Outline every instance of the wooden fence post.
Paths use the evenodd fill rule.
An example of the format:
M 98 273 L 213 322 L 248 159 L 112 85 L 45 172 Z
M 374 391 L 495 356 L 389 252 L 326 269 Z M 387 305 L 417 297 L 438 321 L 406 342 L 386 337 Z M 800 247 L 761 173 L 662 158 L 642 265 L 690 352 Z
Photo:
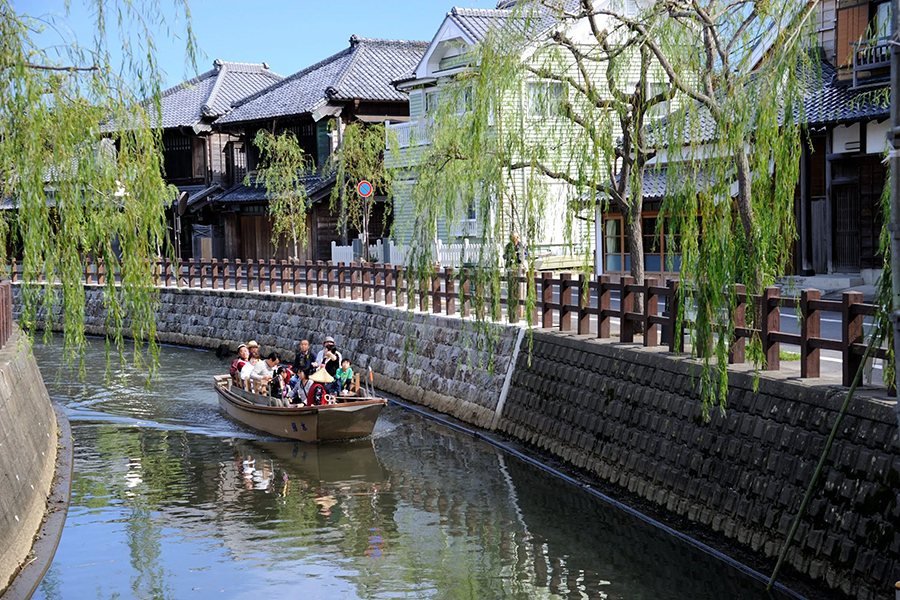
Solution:
M 445 294 L 446 314 L 453 317 L 456 313 L 456 297 L 455 288 L 454 269 L 451 267 L 446 267 L 444 271 L 445 273 Z
M 654 347 L 658 346 L 659 340 L 659 329 L 657 323 L 651 323 L 650 317 L 656 317 L 658 313 L 659 293 L 650 289 L 658 286 L 658 280 L 654 278 L 646 278 L 644 288 L 644 336 L 643 343 L 644 347 Z
M 300 275 L 303 271 L 303 267 L 301 265 L 300 260 L 295 258 L 295 259 L 291 261 L 291 280 L 294 285 L 294 295 L 298 295 L 303 293 L 303 289 L 300 283 Z
M 682 349 L 684 334 L 683 322 L 679 328 L 678 324 L 679 303 L 678 290 L 679 282 L 676 280 L 667 280 L 667 284 L 668 290 L 667 294 L 669 311 L 669 351 L 675 353 L 680 352 Z
M 552 279 L 552 272 L 546 271 L 541 273 L 541 283 L 542 287 L 541 302 L 542 328 L 553 328 L 553 314 L 550 305 L 554 304 L 554 299 Z
M 227 290 L 231 289 L 230 284 L 231 277 L 230 266 L 230 262 L 228 258 L 222 260 L 222 283 L 223 289 Z
M 335 283 L 336 273 L 333 261 L 328 260 L 325 264 L 325 282 L 326 291 L 325 295 L 328 297 L 335 297 L 336 295 Z
M 441 291 L 442 288 L 441 281 L 443 275 L 439 267 L 434 267 L 434 274 L 431 282 L 432 308 L 432 314 L 439 314 L 442 312 Z
M 573 310 L 569 307 L 573 304 L 571 294 L 573 285 L 572 274 L 568 272 L 560 273 L 560 304 L 559 331 L 571 331 L 571 317 Z
M 818 301 L 821 297 L 821 291 L 816 289 L 806 289 L 801 291 L 800 303 L 801 317 L 801 340 L 800 344 L 801 356 L 801 378 L 820 378 L 820 349 L 813 347 L 810 340 L 821 336 L 821 315 L 818 309 L 810 308 L 810 301 Z
M 736 298 L 736 303 L 733 310 L 732 317 L 735 330 L 742 329 L 746 329 L 746 287 L 742 284 L 737 284 L 733 287 Z M 746 340 L 742 332 L 735 331 L 735 335 L 729 346 L 729 353 L 728 358 L 729 364 L 744 364 L 746 357 Z
M 397 265 L 395 268 L 395 275 L 396 273 L 395 281 L 396 301 L 396 305 L 398 308 L 402 306 L 405 300 L 404 299 L 405 267 L 402 265 Z
M 219 289 L 219 265 L 217 259 L 213 258 L 211 261 L 211 279 L 212 289 L 216 290 Z
M 611 317 L 610 312 L 611 308 L 611 290 L 610 277 L 607 275 L 600 275 L 598 279 L 598 337 L 606 339 L 610 337 L 611 333 L 610 324 L 611 326 Z
M 194 288 L 194 281 L 196 274 L 196 260 L 192 257 L 188 262 L 188 288 Z
M 461 269 L 460 282 L 460 292 L 462 316 L 465 318 L 469 317 L 471 313 L 471 309 L 470 294 L 471 290 L 470 285 L 469 270 L 468 266 Z
M 384 300 L 386 305 L 391 306 L 395 301 L 395 295 L 394 268 L 392 264 L 385 264 L 384 281 L 385 291 Z
M 371 288 L 372 284 L 371 277 L 371 264 L 366 262 L 361 262 L 362 276 L 362 302 L 371 302 Z
M 354 261 L 350 263 L 349 267 L 350 271 L 350 300 L 357 300 L 359 297 L 359 290 L 358 285 L 360 276 L 359 269 L 359 263 Z
M 373 301 L 376 303 L 381 303 L 384 298 L 384 267 L 383 263 L 372 263 L 373 275 Z
M 586 335 L 590 334 L 590 314 L 588 310 L 591 300 L 591 292 L 589 286 L 589 281 L 585 274 L 579 274 L 577 294 L 578 292 L 577 331 L 578 335 Z
M 842 293 L 842 323 L 841 327 L 842 333 L 842 385 L 850 387 L 862 360 L 862 356 L 852 351 L 852 344 L 863 343 L 863 316 L 859 314 L 854 314 L 853 305 L 863 303 L 863 293 L 854 291 Z
M 634 293 L 627 288 L 634 283 L 634 278 L 629 276 L 623 276 L 620 280 L 620 340 L 623 342 L 633 342 L 634 333 L 632 323 L 628 318 L 628 313 L 634 312 Z
M 200 288 L 203 289 L 206 287 L 206 279 L 208 275 L 208 264 L 201 258 L 200 265 Z
M 764 370 L 775 371 L 780 370 L 780 344 L 771 340 L 771 333 L 780 332 L 780 288 L 771 285 L 765 289 L 761 299 L 762 327 L 761 336 L 765 363 Z

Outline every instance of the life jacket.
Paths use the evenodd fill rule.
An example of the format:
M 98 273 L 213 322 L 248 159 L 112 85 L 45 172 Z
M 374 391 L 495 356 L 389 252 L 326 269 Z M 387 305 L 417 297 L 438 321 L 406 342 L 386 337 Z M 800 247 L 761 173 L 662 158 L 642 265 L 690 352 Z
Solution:
M 309 390 L 307 397 L 307 406 L 316 406 L 326 404 L 326 388 L 320 383 L 313 383 Z

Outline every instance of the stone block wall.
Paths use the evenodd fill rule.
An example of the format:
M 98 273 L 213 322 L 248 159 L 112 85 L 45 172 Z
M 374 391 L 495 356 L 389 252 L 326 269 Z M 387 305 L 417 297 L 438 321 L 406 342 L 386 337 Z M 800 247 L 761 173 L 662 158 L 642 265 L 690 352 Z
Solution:
M 709 423 L 702 421 L 697 364 L 651 350 L 552 333 L 535 333 L 530 366 L 524 355 L 519 358 L 499 428 L 510 435 L 549 452 L 668 511 L 721 534 L 766 557 L 776 557 L 792 523 L 847 389 L 760 378 L 756 392 L 751 373 L 731 373 L 726 416 L 714 410 Z M 789 565 L 824 586 L 857 598 L 893 598 L 893 584 L 900 576 L 900 461 L 896 419 L 889 403 L 856 398 L 842 424 L 820 483 L 787 557 Z
M 847 389 L 836 386 L 763 377 L 756 381 L 750 372 L 731 373 L 726 416 L 714 411 L 708 424 L 701 417 L 699 365 L 655 349 L 537 330 L 530 357 L 523 344 L 498 428 L 508 435 L 543 450 L 699 527 L 719 534 L 759 556 L 774 559 L 792 523 Z M 372 304 L 313 297 L 230 291 L 178 289 L 160 291 L 159 337 L 162 342 L 209 348 L 257 339 L 264 353 L 274 348 L 290 359 L 300 339 L 309 338 L 316 350 L 329 333 L 358 369 L 373 367 L 378 388 L 480 427 L 490 427 L 519 330 L 514 327 L 494 327 L 488 336 L 477 335 L 472 324 L 459 319 L 424 315 Z M 893 583 L 900 578 L 900 459 L 896 421 L 891 404 L 862 395 L 851 404 L 815 495 L 788 557 L 788 566 L 821 585 L 858 599 L 893 598 Z M 89 333 L 104 334 L 105 318 L 99 287 L 87 285 L 86 328 Z
M 254 339 L 259 343 L 262 357 L 275 349 L 287 360 L 292 360 L 301 339 L 310 339 L 314 353 L 319 350 L 326 335 L 332 335 L 343 355 L 351 360 L 354 371 L 362 374 L 369 366 L 374 371 L 377 388 L 481 427 L 489 426 L 494 415 L 518 329 L 493 326 L 489 331 L 477 332 L 474 325 L 456 318 L 410 313 L 390 307 L 345 300 L 252 292 L 221 291 L 206 289 L 163 289 L 160 294 L 160 307 L 157 323 L 159 340 L 164 343 L 214 349 L 224 344 L 234 351 L 239 343 Z M 89 334 L 105 334 L 106 316 L 100 286 L 87 284 L 85 328 Z M 17 316 L 19 285 L 13 285 L 14 312 Z M 61 323 L 61 313 L 54 320 Z
M 46 512 L 48 495 L 54 475 L 57 450 L 57 420 L 36 362 L 17 327 L 12 336 L 0 352 L 0 541 L 0 596 L 27 559 Z

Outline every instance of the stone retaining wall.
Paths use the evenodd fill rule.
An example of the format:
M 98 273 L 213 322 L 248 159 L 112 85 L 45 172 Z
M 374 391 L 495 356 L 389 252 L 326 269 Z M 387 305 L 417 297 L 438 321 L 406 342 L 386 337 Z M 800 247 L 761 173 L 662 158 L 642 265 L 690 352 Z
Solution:
M 362 374 L 370 366 L 376 375 L 376 386 L 387 392 L 429 407 L 481 427 L 489 427 L 494 415 L 518 330 L 493 326 L 489 331 L 477 333 L 473 325 L 456 318 L 415 314 L 379 305 L 333 299 L 262 293 L 189 289 L 163 289 L 160 295 L 158 338 L 164 343 L 214 349 L 223 344 L 236 351 L 238 343 L 256 339 L 263 357 L 274 349 L 291 361 L 301 339 L 310 339 L 314 353 L 319 350 L 326 335 L 333 335 L 342 354 L 351 360 L 354 371 Z M 85 328 L 88 333 L 101 335 L 105 332 L 106 312 L 102 305 L 103 287 L 87 285 Z M 18 314 L 19 285 L 13 285 L 14 314 Z M 59 312 L 54 323 L 62 323 Z
M 13 335 L 0 351 L 0 594 L 6 589 L 13 577 L 27 560 L 35 538 L 44 518 L 55 469 L 57 449 L 57 421 L 47 392 L 36 363 L 18 328 L 14 328 Z
M 697 365 L 659 350 L 536 330 L 531 357 L 522 346 L 498 429 L 551 454 L 708 531 L 712 530 L 763 558 L 776 556 L 792 522 L 847 389 L 813 381 L 761 378 L 756 383 L 751 372 L 732 373 L 726 417 L 714 412 L 709 423 L 702 422 Z M 431 317 L 359 302 L 247 292 L 184 289 L 162 291 L 158 336 L 164 342 L 211 348 L 256 338 L 265 350 L 273 348 L 292 356 L 298 340 L 307 336 L 317 347 L 326 333 L 332 334 L 357 368 L 373 367 L 379 387 L 402 398 L 428 406 L 482 428 L 491 426 L 519 328 L 495 327 L 488 338 L 475 336 L 473 326 L 455 318 Z M 833 447 L 822 481 L 787 559 L 790 567 L 821 585 L 860 599 L 892 598 L 893 581 L 900 579 L 900 460 L 896 421 L 890 403 L 861 397 L 854 401 Z M 102 334 L 105 321 L 99 288 L 87 286 L 87 331 Z
M 767 557 L 776 557 L 792 523 L 846 392 L 844 388 L 760 378 L 755 392 L 752 373 L 731 373 L 726 416 L 714 411 L 708 424 L 702 421 L 697 364 L 661 352 L 552 333 L 535 333 L 530 366 L 525 355 L 519 358 L 499 430 L 549 452 L 668 511 L 721 534 Z M 843 422 L 816 493 L 788 555 L 789 565 L 823 585 L 860 599 L 893 597 L 893 584 L 900 576 L 900 453 L 898 449 L 897 422 L 890 403 L 856 398 Z

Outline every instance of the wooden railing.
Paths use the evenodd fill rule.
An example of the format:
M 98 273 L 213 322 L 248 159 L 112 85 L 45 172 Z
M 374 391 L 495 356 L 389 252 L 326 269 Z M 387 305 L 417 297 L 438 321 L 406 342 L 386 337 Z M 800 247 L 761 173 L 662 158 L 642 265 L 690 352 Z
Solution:
M 619 336 L 622 342 L 633 342 L 637 336 L 646 348 L 665 344 L 672 353 L 678 351 L 684 340 L 685 328 L 693 326 L 690 318 L 684 318 L 678 331 L 678 281 L 669 280 L 663 285 L 651 277 L 639 286 L 630 276 L 613 283 L 608 275 L 595 278 L 569 273 L 540 272 L 530 280 L 523 271 L 503 273 L 499 298 L 492 298 L 490 286 L 482 272 L 472 268 L 437 268 L 425 279 L 406 272 L 403 267 L 388 264 L 281 261 L 188 260 L 178 265 L 164 259 L 156 265 L 155 280 L 158 286 L 287 294 L 355 300 L 467 318 L 474 314 L 478 318 L 517 323 L 525 319 L 527 290 L 530 285 L 535 297 L 531 321 L 535 326 L 610 339 L 612 319 L 619 319 Z M 748 295 L 740 284 L 735 289 L 737 301 L 732 310 L 736 335 L 729 348 L 729 363 L 745 363 L 747 339 L 759 337 L 764 355 L 763 370 L 780 370 L 780 344 L 793 344 L 799 347 L 801 378 L 820 377 L 821 349 L 839 352 L 843 385 L 849 386 L 865 351 L 863 318 L 877 315 L 878 306 L 864 303 L 861 292 L 844 292 L 840 301 L 822 300 L 820 290 L 803 290 L 797 298 L 781 297 L 779 287 L 767 287 L 762 295 Z M 108 273 L 102 262 L 86 264 L 83 272 L 86 284 L 104 284 L 117 275 Z M 841 319 L 841 339 L 821 338 L 822 312 L 835 312 Z M 794 310 L 800 320 L 799 333 L 782 332 L 780 325 L 782 308 Z M 9 307 L 9 281 L 0 283 L 0 302 Z M 748 328 L 747 309 L 761 316 L 759 329 Z M 13 262 L 11 271 L 13 283 L 21 279 L 21 266 Z M 887 349 L 878 347 L 873 357 L 887 359 Z M 619 295 L 619 308 L 611 308 L 613 292 Z M 661 301 L 668 310 L 659 312 Z M 644 306 L 640 313 L 635 306 Z
M 891 43 L 889 38 L 877 38 L 856 42 L 850 42 L 853 49 L 852 59 L 853 75 L 853 88 L 858 87 L 860 82 L 860 73 L 876 69 L 890 67 L 891 53 Z

